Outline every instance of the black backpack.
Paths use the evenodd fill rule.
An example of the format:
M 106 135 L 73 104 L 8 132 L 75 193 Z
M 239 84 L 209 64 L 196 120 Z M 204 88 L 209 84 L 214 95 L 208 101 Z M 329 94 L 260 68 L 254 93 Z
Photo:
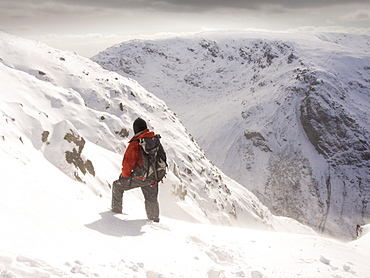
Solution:
M 137 167 L 131 174 L 129 178 L 130 180 L 130 187 L 140 187 L 150 185 L 155 185 L 159 182 L 162 181 L 166 174 L 167 163 L 166 162 L 166 154 L 160 141 L 161 136 L 158 134 L 151 138 L 142 138 L 132 140 L 134 141 L 138 141 L 140 148 L 142 159 L 143 164 L 141 167 Z

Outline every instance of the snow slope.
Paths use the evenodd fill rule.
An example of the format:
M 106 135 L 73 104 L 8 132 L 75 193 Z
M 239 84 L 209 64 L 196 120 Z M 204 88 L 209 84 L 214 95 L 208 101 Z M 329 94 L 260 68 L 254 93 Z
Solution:
M 114 214 L 108 210 L 108 198 L 99 197 L 84 184 L 71 179 L 50 163 L 46 163 L 41 153 L 32 147 L 24 148 L 14 156 L 19 144 L 17 139 L 6 144 L 1 140 L 1 157 L 0 216 L 1 220 L 0 243 L 0 277 L 22 278 L 93 277 L 177 277 L 249 277 L 253 278 L 270 277 L 276 278 L 283 277 L 370 277 L 369 257 L 370 237 L 369 228 L 365 227 L 363 237 L 350 243 L 344 243 L 319 236 L 276 232 L 193 223 L 162 217 L 161 223 L 151 223 L 145 219 L 142 200 L 136 195 L 125 196 L 124 209 L 126 213 L 120 215 Z
M 151 41 L 134 40 L 110 47 L 92 58 L 105 68 L 137 80 L 147 89 L 165 101 L 179 116 L 209 157 L 224 172 L 253 192 L 274 214 L 291 217 L 320 231 L 342 238 L 356 238 L 356 225 L 370 223 L 370 116 L 370 37 L 345 34 L 301 34 L 231 32 L 202 33 L 193 36 Z
M 292 258 L 287 253 L 285 263 L 273 264 L 283 245 L 295 239 L 304 249 L 315 242 L 330 246 L 311 251 L 300 258 L 311 259 L 306 271 L 326 270 L 329 264 L 320 262 L 321 257 L 333 259 L 334 273 L 345 273 L 352 271 L 361 274 L 366 272 L 362 245 L 353 248 L 339 242 L 320 238 L 310 229 L 289 218 L 275 216 L 249 191 L 225 175 L 211 163 L 177 118 L 163 102 L 144 89 L 135 81 L 104 70 L 97 64 L 74 53 L 63 52 L 38 43 L 0 32 L 0 74 L 2 82 L 0 89 L 0 181 L 0 216 L 1 220 L 0 241 L 0 277 L 201 277 L 244 276 L 261 277 L 275 273 L 301 273 L 302 269 L 286 268 Z M 169 160 L 169 174 L 160 188 L 161 224 L 146 221 L 143 200 L 139 189 L 124 194 L 124 214 L 116 215 L 110 212 L 110 184 L 118 177 L 123 152 L 132 133 L 131 124 L 137 116 L 142 116 L 153 130 L 160 134 Z M 267 243 L 275 244 L 275 252 L 266 257 Z M 348 260 L 335 254 L 355 250 Z M 250 250 L 255 244 L 260 253 L 257 258 Z M 264 260 L 271 266 L 266 268 Z
M 24 40 L 2 33 L 1 48 L 1 75 L 5 85 L 1 89 L 2 141 L 6 150 L 10 141 L 19 142 L 14 152 L 8 151 L 10 156 L 18 157 L 26 149 L 33 148 L 45 158 L 45 163 L 51 163 L 69 177 L 84 183 L 97 195 L 110 196 L 110 185 L 119 175 L 122 156 L 128 141 L 133 135 L 131 129 L 133 120 L 139 116 L 147 120 L 150 128 L 162 135 L 163 143 L 168 155 L 169 173 L 163 188 L 163 194 L 166 205 L 162 210 L 163 215 L 176 218 L 182 218 L 193 222 L 212 223 L 242 226 L 254 226 L 262 228 L 273 228 L 273 217 L 266 207 L 262 206 L 255 196 L 227 177 L 209 162 L 202 151 L 186 131 L 179 121 L 163 102 L 149 93 L 136 82 L 104 70 L 98 65 L 73 53 L 64 53 L 37 43 Z

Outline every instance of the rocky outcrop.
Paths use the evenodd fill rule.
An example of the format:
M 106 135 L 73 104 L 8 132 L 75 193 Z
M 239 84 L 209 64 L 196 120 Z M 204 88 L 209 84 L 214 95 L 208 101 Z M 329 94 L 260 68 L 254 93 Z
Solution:
M 54 126 L 50 131 L 43 131 L 41 139 L 44 145 L 42 148 L 45 157 L 53 164 L 59 168 L 62 172 L 80 182 L 85 182 L 86 175 L 90 175 L 95 178 L 96 173 L 92 161 L 85 156 L 83 152 L 86 142 L 85 140 L 78 132 L 69 121 L 61 121 Z
M 65 155 L 66 161 L 70 164 L 72 164 L 78 169 L 85 175 L 88 171 L 91 175 L 95 176 L 95 171 L 92 163 L 89 159 L 85 160 L 81 157 L 81 153 L 84 147 L 85 143 L 85 142 L 84 138 L 77 135 L 72 131 L 74 130 L 70 130 L 70 133 L 66 133 L 66 134 L 63 139 L 68 141 L 70 143 L 74 142 L 73 143 L 77 146 L 78 150 L 75 149 L 77 148 L 73 148 L 71 152 L 70 150 L 65 151 Z M 75 173 L 75 176 L 78 180 L 83 181 L 79 177 L 77 173 Z

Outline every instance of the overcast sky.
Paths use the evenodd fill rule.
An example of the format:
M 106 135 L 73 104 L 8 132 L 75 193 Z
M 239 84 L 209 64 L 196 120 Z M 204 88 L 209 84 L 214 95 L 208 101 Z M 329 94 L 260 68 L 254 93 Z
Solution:
M 370 0 L 364 0 L 193 0 L 63 0 L 0 0 L 0 29 L 22 37 L 38 40 L 56 48 L 63 50 L 75 51 L 86 57 L 90 57 L 110 46 L 128 39 L 141 38 L 152 38 L 172 33 L 190 33 L 205 30 L 228 30 L 261 29 L 275 31 L 310 30 L 352 32 L 370 35 Z

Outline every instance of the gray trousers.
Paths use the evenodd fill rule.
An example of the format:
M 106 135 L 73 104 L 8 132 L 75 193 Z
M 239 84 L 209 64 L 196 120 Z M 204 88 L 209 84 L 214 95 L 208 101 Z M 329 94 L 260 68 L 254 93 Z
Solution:
M 145 202 L 145 208 L 148 219 L 153 220 L 159 220 L 159 204 L 157 199 L 158 197 L 158 184 L 152 187 L 148 186 L 140 187 L 144 196 Z M 112 194 L 112 211 L 118 213 L 122 213 L 122 206 L 123 192 L 134 188 L 125 188 L 119 180 L 113 181 Z

